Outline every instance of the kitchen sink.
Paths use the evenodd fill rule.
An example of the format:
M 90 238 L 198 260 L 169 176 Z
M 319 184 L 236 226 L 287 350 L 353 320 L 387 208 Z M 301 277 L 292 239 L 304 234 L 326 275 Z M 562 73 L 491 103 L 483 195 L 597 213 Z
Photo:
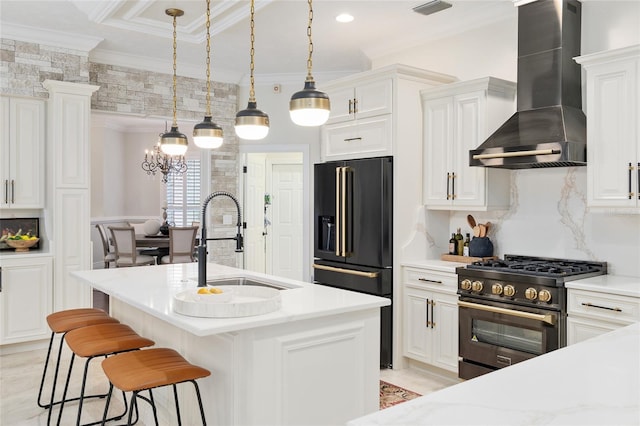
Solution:
M 279 290 L 284 290 L 292 288 L 280 284 L 270 283 L 249 278 L 245 277 L 233 277 L 231 278 L 223 278 L 219 279 L 207 280 L 207 285 L 218 286 L 227 286 L 231 285 L 236 286 L 247 285 L 256 286 L 267 287 Z

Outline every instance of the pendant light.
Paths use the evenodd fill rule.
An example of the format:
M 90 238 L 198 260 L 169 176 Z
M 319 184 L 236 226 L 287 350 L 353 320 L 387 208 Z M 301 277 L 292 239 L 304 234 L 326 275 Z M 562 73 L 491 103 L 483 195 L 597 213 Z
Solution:
M 254 79 L 254 43 L 255 39 L 254 32 L 254 17 L 255 11 L 254 4 L 254 0 L 250 1 L 250 40 L 251 44 L 250 51 L 250 89 L 248 105 L 246 109 L 240 111 L 236 114 L 235 125 L 235 129 L 237 136 L 243 139 L 254 140 L 260 140 L 267 136 L 269 129 L 269 118 L 267 114 L 257 108 L 257 103 L 255 98 Z
M 180 156 L 186 153 L 188 146 L 188 140 L 186 136 L 179 132 L 177 124 L 177 96 L 176 92 L 177 80 L 176 68 L 177 50 L 177 33 L 176 29 L 177 25 L 177 17 L 185 14 L 182 10 L 174 8 L 164 10 L 166 14 L 173 17 L 173 123 L 170 131 L 162 134 L 160 141 L 160 147 L 163 153 L 170 155 L 176 155 Z
M 313 51 L 312 34 L 312 25 L 313 15 L 312 0 L 308 0 L 309 10 L 307 33 L 309 41 L 309 53 L 307 63 L 307 76 L 305 82 L 304 89 L 293 94 L 290 101 L 290 117 L 295 124 L 302 126 L 318 126 L 323 124 L 327 121 L 330 111 L 330 102 L 327 94 L 316 89 L 314 80 L 312 76 L 312 55 Z
M 206 85 L 207 89 L 206 98 L 206 113 L 203 122 L 199 123 L 194 126 L 193 134 L 194 142 L 199 148 L 210 149 L 219 148 L 223 143 L 223 131 L 221 127 L 212 121 L 210 94 L 211 92 L 210 65 L 210 0 L 207 0 L 206 21 Z

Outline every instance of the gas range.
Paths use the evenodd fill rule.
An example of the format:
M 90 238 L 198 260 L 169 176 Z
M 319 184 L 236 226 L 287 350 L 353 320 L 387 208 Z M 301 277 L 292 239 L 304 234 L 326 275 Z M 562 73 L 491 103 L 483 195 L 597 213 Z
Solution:
M 516 255 L 505 255 L 503 259 L 498 259 L 479 261 L 456 269 L 458 276 L 458 295 L 506 303 L 513 303 L 521 305 L 543 307 L 550 309 L 564 310 L 566 306 L 564 283 L 569 281 L 586 278 L 607 273 L 607 262 L 602 262 L 548 258 Z

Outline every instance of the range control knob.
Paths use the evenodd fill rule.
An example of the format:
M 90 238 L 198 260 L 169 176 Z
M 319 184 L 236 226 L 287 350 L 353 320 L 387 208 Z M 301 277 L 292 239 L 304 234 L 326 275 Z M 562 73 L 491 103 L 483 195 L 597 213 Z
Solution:
M 460 285 L 461 289 L 466 290 L 471 290 L 472 286 L 472 284 L 470 280 L 469 279 L 465 279 L 461 281 Z
M 492 285 L 492 294 L 497 295 L 501 295 L 503 292 L 503 288 L 502 284 L 498 283 L 496 283 Z
M 508 297 L 512 297 L 515 295 L 516 291 L 514 286 L 510 285 L 506 285 L 504 288 L 504 295 Z
M 537 297 L 537 292 L 535 288 L 527 288 L 525 291 L 525 298 L 529 300 L 535 300 Z
M 538 299 L 542 302 L 546 302 L 547 303 L 551 301 L 552 297 L 551 293 L 547 290 L 541 290 L 538 295 Z
M 472 291 L 477 292 L 481 292 L 483 289 L 483 283 L 480 281 L 473 281 L 472 284 Z

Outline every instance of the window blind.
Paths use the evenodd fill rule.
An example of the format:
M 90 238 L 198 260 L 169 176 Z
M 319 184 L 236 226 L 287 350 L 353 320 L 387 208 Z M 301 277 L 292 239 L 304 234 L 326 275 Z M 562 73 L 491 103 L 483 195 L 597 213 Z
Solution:
M 189 226 L 195 221 L 199 221 L 201 212 L 200 199 L 201 165 L 199 159 L 187 159 L 187 171 L 182 174 L 170 173 L 166 187 L 167 205 L 167 221 L 177 226 Z

